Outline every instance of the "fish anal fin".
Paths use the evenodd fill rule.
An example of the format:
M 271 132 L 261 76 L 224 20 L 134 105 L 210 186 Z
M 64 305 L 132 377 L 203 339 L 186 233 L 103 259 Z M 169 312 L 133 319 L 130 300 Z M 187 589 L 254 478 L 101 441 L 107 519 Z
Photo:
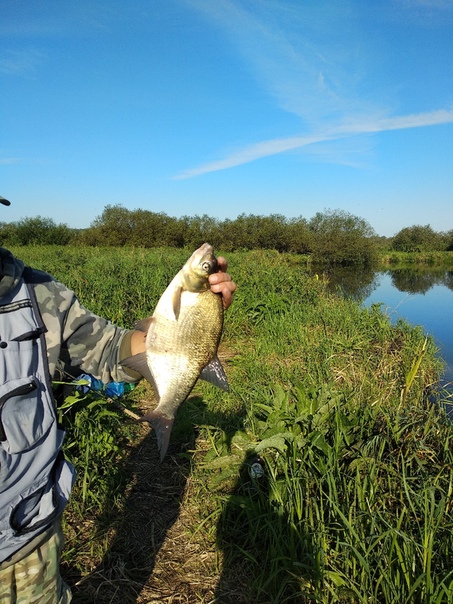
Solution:
M 156 434 L 158 448 L 160 455 L 160 461 L 163 460 L 167 452 L 174 419 L 167 418 L 165 415 L 155 410 L 140 418 L 138 421 L 147 422 L 152 426 Z
M 229 387 L 226 375 L 220 361 L 216 355 L 201 371 L 199 378 L 204 380 L 220 388 L 225 391 L 229 391 Z

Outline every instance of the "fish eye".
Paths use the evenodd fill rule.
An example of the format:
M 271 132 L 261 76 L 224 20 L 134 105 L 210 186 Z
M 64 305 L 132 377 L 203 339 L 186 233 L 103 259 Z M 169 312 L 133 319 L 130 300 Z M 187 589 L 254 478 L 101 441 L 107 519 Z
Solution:
M 203 271 L 208 272 L 210 269 L 210 263 L 206 261 L 202 263 L 202 267 Z

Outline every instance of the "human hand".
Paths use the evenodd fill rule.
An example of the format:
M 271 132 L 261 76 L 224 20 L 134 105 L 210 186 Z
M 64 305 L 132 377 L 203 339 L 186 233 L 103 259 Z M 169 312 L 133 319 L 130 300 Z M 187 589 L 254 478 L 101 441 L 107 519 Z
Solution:
M 209 276 L 209 282 L 211 286 L 211 291 L 221 294 L 224 308 L 227 309 L 232 303 L 233 294 L 237 287 L 236 283 L 232 281 L 231 277 L 227 272 L 227 260 L 223 257 L 217 257 L 218 268 L 218 272 L 214 273 Z

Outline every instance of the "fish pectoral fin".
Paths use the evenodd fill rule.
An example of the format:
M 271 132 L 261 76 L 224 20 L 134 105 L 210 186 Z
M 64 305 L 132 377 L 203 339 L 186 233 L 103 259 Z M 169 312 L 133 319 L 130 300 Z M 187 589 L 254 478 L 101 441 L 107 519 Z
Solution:
M 158 393 L 157 386 L 150 370 L 147 361 L 146 354 L 147 353 L 144 352 L 128 357 L 120 361 L 121 365 L 139 373 L 146 379 L 149 381 L 155 390 L 156 394 Z
M 156 432 L 157 442 L 161 462 L 163 460 L 167 452 L 174 419 L 170 419 L 166 417 L 161 413 L 157 411 L 153 411 L 138 419 L 138 421 L 144 422 L 148 422 Z
M 180 287 L 176 287 L 173 293 L 172 300 L 172 306 L 174 315 L 176 319 L 176 321 L 179 317 L 181 306 L 181 296 L 183 289 L 181 286 Z
M 201 372 L 199 377 L 204 380 L 226 391 L 229 391 L 229 387 L 226 375 L 218 357 L 216 356 L 203 368 Z
M 152 321 L 153 321 L 153 317 L 148 317 L 146 318 L 138 321 L 134 324 L 134 328 L 139 331 L 146 333 L 148 332 L 150 326 Z

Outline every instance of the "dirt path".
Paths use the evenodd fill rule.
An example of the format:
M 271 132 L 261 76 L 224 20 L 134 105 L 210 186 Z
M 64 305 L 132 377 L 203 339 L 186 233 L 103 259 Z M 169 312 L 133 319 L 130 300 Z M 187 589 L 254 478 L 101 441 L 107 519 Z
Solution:
M 84 543 L 83 552 L 78 551 L 76 565 L 70 551 L 63 566 L 63 575 L 72 588 L 74 604 L 142 604 L 155 602 L 174 603 L 196 603 L 221 602 L 228 603 L 228 599 L 219 600 L 215 593 L 220 579 L 219 561 L 215 546 L 215 526 L 212 530 L 211 542 L 206 542 L 206 533 L 197 530 L 206 510 L 198 510 L 194 491 L 197 487 L 190 475 L 190 459 L 174 453 L 180 453 L 181 445 L 173 445 L 164 461 L 160 463 L 154 434 L 145 425 L 140 430 L 143 436 L 130 447 L 126 464 L 126 491 L 124 503 L 119 511 L 113 507 L 100 517 L 88 518 L 82 522 L 69 514 L 66 519 L 67 548 L 71 548 L 71 535 L 77 535 L 77 541 Z M 84 570 L 82 574 L 74 570 L 75 566 Z

